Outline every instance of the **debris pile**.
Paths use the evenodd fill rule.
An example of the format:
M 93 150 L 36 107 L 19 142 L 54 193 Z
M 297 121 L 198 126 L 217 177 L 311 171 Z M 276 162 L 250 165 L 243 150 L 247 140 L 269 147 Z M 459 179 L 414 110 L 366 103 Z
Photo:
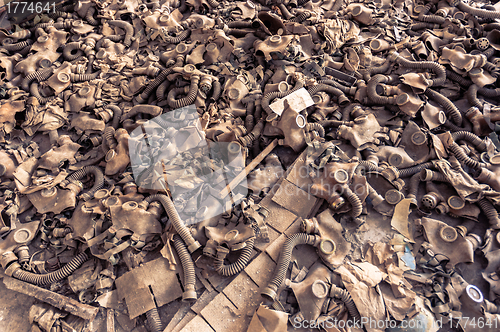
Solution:
M 10 15 L 12 26 L 0 31 L 0 172 L 1 176 L 0 255 L 5 287 L 38 299 L 27 315 L 34 331 L 308 331 L 316 329 L 327 331 L 498 331 L 500 323 L 500 139 L 500 65 L 500 5 L 459 0 L 350 2 L 346 0 L 229 1 L 203 0 L 84 0 L 55 3 L 32 16 L 15 17 L 9 5 L 2 15 Z

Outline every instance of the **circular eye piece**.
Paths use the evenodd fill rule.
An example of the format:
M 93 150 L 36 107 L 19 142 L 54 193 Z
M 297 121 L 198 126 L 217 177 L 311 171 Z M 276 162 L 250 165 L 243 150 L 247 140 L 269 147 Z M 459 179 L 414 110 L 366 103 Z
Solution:
M 296 118 L 296 123 L 299 128 L 304 128 L 307 122 L 306 121 L 305 117 L 300 114 L 298 114 Z
M 179 44 L 175 47 L 177 48 L 175 48 L 178 53 L 181 54 L 185 53 L 187 51 L 187 47 L 186 44 L 182 43 Z
M 107 162 L 111 161 L 116 155 L 116 153 L 113 149 L 111 150 L 110 150 L 106 153 L 105 160 Z
M 62 83 L 66 83 L 70 81 L 70 77 L 67 73 L 63 72 L 60 72 L 62 73 L 58 73 L 57 77 Z
M 311 286 L 312 293 L 313 293 L 315 297 L 320 298 L 325 298 L 327 295 L 329 291 L 329 287 L 328 286 L 324 281 L 320 280 L 315 280 Z
M 385 199 L 387 202 L 388 203 L 392 205 L 396 205 L 398 203 L 403 199 L 403 196 L 401 192 L 395 189 L 389 189 L 385 194 Z
M 41 192 L 41 196 L 44 197 L 48 198 L 49 197 L 53 197 L 57 192 L 57 188 L 55 187 L 51 187 L 53 188 L 47 188 L 42 190 Z
M 94 194 L 94 198 L 99 199 L 103 199 L 107 198 L 110 194 L 109 190 L 105 189 L 100 189 Z
M 46 68 L 50 67 L 52 63 L 51 62 L 49 59 L 41 59 L 39 63 L 39 66 L 42 68 Z
M 461 197 L 457 196 L 450 196 L 447 201 L 449 206 L 453 209 L 457 210 L 461 209 L 465 206 L 465 202 Z
M 411 139 L 412 143 L 416 145 L 423 145 L 427 140 L 426 136 L 423 132 L 419 131 L 418 131 L 413 134 L 412 133 Z
M 229 153 L 234 154 L 239 153 L 241 150 L 241 145 L 239 143 L 235 142 L 230 142 L 227 148 Z
M 234 240 L 239 234 L 238 230 L 232 230 L 226 233 L 224 238 L 226 242 L 228 242 Z
M 38 37 L 37 41 L 40 43 L 44 43 L 44 42 L 48 41 L 49 37 L 46 35 Z
M 342 184 L 347 182 L 349 177 L 348 172 L 342 169 L 338 169 L 340 170 L 335 171 L 334 176 L 334 178 L 337 182 Z
M 319 248 L 320 250 L 323 254 L 328 255 L 332 254 L 334 253 L 336 249 L 336 245 L 335 244 L 332 240 L 328 239 L 324 239 L 320 241 Z
M 25 229 L 21 229 L 17 231 L 16 231 L 13 238 L 16 243 L 22 243 L 27 242 L 31 235 L 31 233 L 29 230 Z
M 500 164 L 500 153 L 496 154 L 490 157 L 489 160 L 491 164 L 498 165 Z
M 393 153 L 389 156 L 388 161 L 391 166 L 398 167 L 403 163 L 403 159 L 401 155 L 398 153 Z
M 458 235 L 456 229 L 450 226 L 443 226 L 440 231 L 440 235 L 443 240 L 447 242 L 453 242 L 457 239 Z
M 130 202 L 125 202 L 122 206 L 122 208 L 126 211 L 130 211 L 134 210 L 138 207 L 138 203 L 134 201 L 128 201 Z
M 91 88 L 86 86 L 84 87 L 82 87 L 78 92 L 79 95 L 83 97 L 85 97 L 89 95 L 91 91 Z
M 483 299 L 483 295 L 480 289 L 477 287 L 473 285 L 468 285 L 466 288 L 466 292 L 470 299 L 477 303 L 482 303 L 484 298 Z
M 233 88 L 229 89 L 231 90 L 228 90 L 228 96 L 230 100 L 234 100 L 238 99 L 238 98 L 240 94 L 240 93 L 237 89 Z
M 397 106 L 402 106 L 409 102 L 410 100 L 410 98 L 408 94 L 404 93 L 402 94 L 400 94 L 396 99 L 396 103 L 399 105 Z
M 186 73 L 190 73 L 194 72 L 196 68 L 195 66 L 191 64 L 188 64 L 184 66 L 184 72 Z
M 280 35 L 274 35 L 269 38 L 271 39 L 269 39 L 272 44 L 276 44 L 280 43 L 282 39 Z

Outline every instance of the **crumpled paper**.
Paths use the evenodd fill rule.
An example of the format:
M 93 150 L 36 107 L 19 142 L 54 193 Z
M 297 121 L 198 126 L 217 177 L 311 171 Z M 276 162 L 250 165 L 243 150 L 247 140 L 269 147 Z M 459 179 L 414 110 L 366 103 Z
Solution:
M 252 318 L 248 327 L 247 332 L 287 332 L 288 313 L 273 310 L 261 305 L 257 310 Z
M 412 287 L 403 276 L 404 272 L 407 268 L 397 266 L 397 259 L 395 260 L 395 252 L 389 243 L 378 242 L 374 244 L 368 245 L 365 255 L 366 260 L 377 266 L 380 270 L 385 272 L 384 282 L 380 283 L 380 288 L 386 306 L 391 315 L 397 320 L 403 320 L 406 316 L 414 302 L 416 294 L 411 289 Z
M 410 206 L 412 202 L 412 199 L 403 199 L 396 205 L 391 222 L 392 227 L 406 238 L 412 242 L 415 242 L 409 228 L 409 222 L 408 217 L 410 213 Z
M 362 317 L 370 317 L 376 321 L 382 321 L 386 319 L 386 308 L 378 284 L 383 280 L 384 276 L 383 272 L 374 265 L 367 262 L 351 263 L 345 264 L 334 271 L 340 274 L 344 285 L 350 294 L 358 310 Z M 375 328 L 365 325 L 367 332 L 385 331 L 383 329 Z

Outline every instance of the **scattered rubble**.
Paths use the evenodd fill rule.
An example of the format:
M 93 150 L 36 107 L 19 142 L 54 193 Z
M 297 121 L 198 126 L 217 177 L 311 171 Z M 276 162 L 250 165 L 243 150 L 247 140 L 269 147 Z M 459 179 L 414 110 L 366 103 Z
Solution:
M 34 331 L 266 331 L 271 332 L 294 331 L 498 331 L 500 322 L 500 191 L 499 88 L 500 6 L 496 3 L 470 3 L 463 0 L 350 2 L 341 0 L 233 1 L 199 0 L 84 0 L 60 2 L 20 13 L 11 3 L 3 7 L 0 47 L 0 259 L 5 287 L 38 299 L 26 315 Z

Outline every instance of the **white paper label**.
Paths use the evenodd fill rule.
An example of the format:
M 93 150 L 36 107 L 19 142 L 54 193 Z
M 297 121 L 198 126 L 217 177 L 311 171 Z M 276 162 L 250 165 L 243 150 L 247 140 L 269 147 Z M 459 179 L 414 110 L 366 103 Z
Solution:
M 301 88 L 285 97 L 277 100 L 268 106 L 277 114 L 281 116 L 285 108 L 285 100 L 287 101 L 290 108 L 297 113 L 298 113 L 308 107 L 314 105 L 314 102 L 311 97 L 309 93 L 305 88 Z

